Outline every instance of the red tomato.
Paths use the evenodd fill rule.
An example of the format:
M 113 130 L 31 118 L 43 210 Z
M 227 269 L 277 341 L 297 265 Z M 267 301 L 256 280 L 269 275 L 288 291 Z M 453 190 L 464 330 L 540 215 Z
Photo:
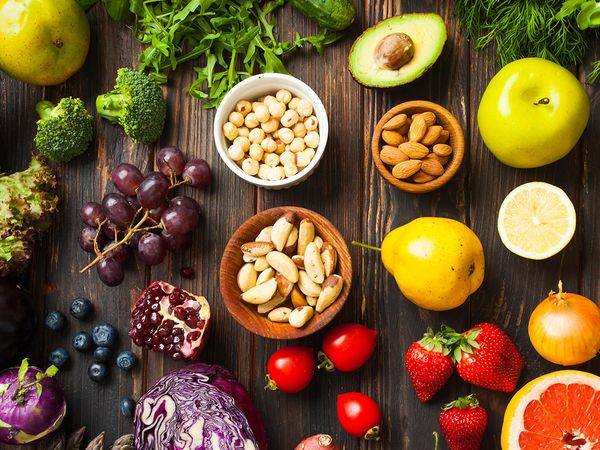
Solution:
M 309 384 L 313 376 L 315 369 L 315 362 L 313 349 L 308 347 L 296 346 L 289 346 L 276 351 L 270 358 L 268 363 L 267 388 L 273 390 L 279 389 L 288 393 L 296 393 L 306 388 Z
M 337 412 L 338 418 L 342 426 L 351 436 L 362 437 L 367 440 L 379 440 L 379 429 L 382 417 L 381 412 L 376 402 L 369 397 L 361 393 L 355 392 L 338 395 L 337 404 Z
M 322 352 L 319 353 L 319 368 L 325 367 L 329 371 L 338 370 L 344 372 L 356 370 L 365 364 L 373 354 L 376 343 L 377 331 L 356 323 L 340 324 L 332 329 L 325 335 L 322 346 Z

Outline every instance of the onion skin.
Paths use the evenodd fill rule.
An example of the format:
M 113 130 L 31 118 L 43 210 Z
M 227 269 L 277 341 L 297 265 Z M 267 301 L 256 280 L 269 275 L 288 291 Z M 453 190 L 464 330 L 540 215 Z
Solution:
M 304 439 L 301 443 L 296 446 L 294 450 L 319 450 L 323 449 L 336 450 L 340 450 L 340 448 L 330 435 L 322 434 L 318 434 Z
M 528 331 L 531 342 L 536 351 L 545 359 L 553 363 L 568 366 L 584 363 L 594 358 L 600 349 L 600 307 L 588 298 L 575 294 L 562 292 L 562 286 L 559 282 L 559 293 L 553 292 L 536 307 L 529 320 Z
M 28 389 L 24 395 L 25 400 L 22 405 L 17 404 L 17 401 L 12 399 L 15 389 L 19 368 L 11 368 L 0 373 L 0 383 L 4 384 L 9 383 L 11 384 L 6 393 L 0 397 L 0 442 L 11 444 L 26 444 L 36 442 L 46 437 L 58 428 L 64 419 L 66 412 L 66 403 L 64 394 L 55 378 L 45 378 L 40 381 L 42 388 L 42 393 L 40 397 L 35 386 Z M 38 368 L 30 366 L 25 377 L 24 384 L 33 382 L 37 373 L 44 373 Z

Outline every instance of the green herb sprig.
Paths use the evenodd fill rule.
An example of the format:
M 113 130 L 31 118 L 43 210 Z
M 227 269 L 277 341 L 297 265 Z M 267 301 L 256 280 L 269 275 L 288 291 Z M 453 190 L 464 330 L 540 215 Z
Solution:
M 17 384 L 11 399 L 16 400 L 19 405 L 23 404 L 25 400 L 25 395 L 29 389 L 35 386 L 37 390 L 38 397 L 42 395 L 43 389 L 40 382 L 44 379 L 53 377 L 58 373 L 58 369 L 56 366 L 52 365 L 47 368 L 45 372 L 36 372 L 35 380 L 25 384 L 25 378 L 29 369 L 29 362 L 28 358 L 22 359 L 22 361 L 17 374 Z M 4 396 L 11 387 L 12 383 L 4 383 L 0 385 L 0 397 Z
M 167 82 L 167 73 L 187 61 L 194 61 L 196 78 L 188 89 L 189 94 L 204 101 L 204 107 L 211 108 L 217 106 L 228 91 L 238 82 L 258 72 L 271 72 L 288 73 L 282 58 L 287 54 L 307 44 L 312 45 L 321 55 L 325 46 L 339 39 L 342 35 L 324 30 L 313 36 L 303 37 L 297 33 L 293 42 L 281 41 L 274 30 L 275 24 L 273 13 L 284 4 L 286 0 L 274 0 L 263 2 L 252 0 L 131 0 L 131 10 L 136 16 L 134 32 L 138 41 L 147 46 L 139 58 L 141 69 L 148 70 L 151 77 L 162 83 Z

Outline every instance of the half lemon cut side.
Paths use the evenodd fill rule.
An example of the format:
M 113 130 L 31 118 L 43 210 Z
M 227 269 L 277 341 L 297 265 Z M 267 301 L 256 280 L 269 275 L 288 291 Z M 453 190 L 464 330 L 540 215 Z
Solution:
M 563 190 L 553 185 L 542 182 L 531 182 L 519 186 L 509 193 L 501 205 L 498 218 L 498 229 L 502 242 L 512 252 L 525 258 L 539 260 L 549 258 L 563 249 L 573 237 L 576 226 L 576 214 L 573 204 Z

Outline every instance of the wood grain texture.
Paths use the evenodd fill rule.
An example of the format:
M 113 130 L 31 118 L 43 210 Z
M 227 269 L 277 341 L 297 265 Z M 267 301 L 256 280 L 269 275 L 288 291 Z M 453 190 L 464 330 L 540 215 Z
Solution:
M 348 298 L 352 283 L 352 263 L 348 248 L 342 235 L 326 218 L 308 209 L 289 206 L 282 206 L 263 211 L 251 217 L 236 230 L 227 244 L 223 253 L 220 268 L 220 283 L 221 293 L 225 305 L 234 318 L 245 328 L 252 333 L 269 338 L 287 340 L 298 339 L 311 335 L 326 326 L 340 311 Z M 336 273 L 340 275 L 344 282 L 343 288 L 335 302 L 328 308 L 320 314 L 315 314 L 305 327 L 296 329 L 285 323 L 276 323 L 269 320 L 263 315 L 258 314 L 256 306 L 245 303 L 240 298 L 241 292 L 237 283 L 237 275 L 243 264 L 241 245 L 248 242 L 253 242 L 257 235 L 265 228 L 272 225 L 282 216 L 289 212 L 295 213 L 295 227 L 304 219 L 310 219 L 315 227 L 315 234 L 333 246 L 339 256 Z M 290 305 L 289 301 L 280 306 Z
M 596 198 L 600 189 L 598 141 L 600 126 L 599 88 L 586 86 L 593 107 L 589 126 L 577 148 L 561 161 L 539 169 L 517 170 L 501 165 L 484 146 L 477 129 L 476 113 L 483 90 L 498 68 L 493 50 L 478 52 L 453 17 L 450 0 L 356 0 L 358 18 L 345 39 L 327 50 L 323 59 L 307 49 L 286 61 L 290 72 L 310 85 L 322 99 L 329 115 L 330 136 L 323 160 L 314 174 L 301 185 L 285 191 L 262 191 L 233 175 L 219 158 L 213 144 L 212 121 L 214 114 L 184 92 L 195 76 L 189 66 L 176 70 L 165 89 L 168 101 L 168 125 L 159 143 L 152 146 L 135 145 L 119 128 L 97 118 L 93 149 L 68 165 L 53 165 L 59 179 L 61 202 L 52 229 L 40 243 L 26 284 L 30 286 L 40 316 L 52 309 L 67 311 L 70 300 L 77 295 L 89 296 L 97 308 L 93 321 L 85 324 L 70 318 L 67 330 L 54 334 L 40 327 L 29 351 L 34 363 L 44 366 L 49 350 L 60 345 L 69 349 L 74 362 L 58 376 L 68 395 L 67 430 L 86 424 L 88 439 L 106 430 L 108 443 L 132 429 L 130 420 L 121 417 L 117 407 L 121 398 L 131 395 L 136 398 L 166 372 L 183 364 L 134 347 L 141 365 L 130 375 L 112 367 L 110 380 L 98 386 L 87 378 L 91 355 L 79 355 L 70 349 L 70 337 L 79 330 L 90 330 L 94 322 L 107 321 L 118 327 L 120 333 L 119 350 L 132 348 L 126 336 L 131 304 L 150 282 L 161 279 L 207 297 L 212 307 L 213 330 L 201 361 L 219 363 L 230 369 L 249 390 L 266 422 L 271 450 L 291 450 L 303 437 L 323 431 L 335 436 L 344 449 L 424 450 L 431 448 L 440 406 L 462 394 L 476 392 L 491 417 L 483 448 L 497 450 L 504 409 L 511 395 L 471 388 L 456 375 L 429 404 L 419 403 L 404 368 L 404 352 L 427 328 L 446 323 L 461 331 L 485 320 L 501 325 L 517 343 L 528 363 L 521 384 L 540 374 L 560 368 L 541 359 L 530 345 L 527 333 L 527 318 L 539 300 L 562 279 L 567 289 L 600 299 L 599 227 L 600 219 Z M 346 239 L 378 245 L 389 231 L 420 216 L 452 217 L 471 226 L 483 242 L 487 264 L 485 282 L 465 305 L 448 313 L 423 311 L 404 299 L 391 276 L 384 271 L 379 254 L 352 247 L 353 282 L 347 302 L 331 324 L 356 321 L 379 331 L 377 352 L 367 365 L 354 373 L 318 373 L 309 389 L 297 395 L 263 391 L 265 368 L 271 353 L 289 343 L 253 336 L 230 316 L 220 295 L 219 268 L 224 248 L 234 231 L 256 212 L 285 204 L 308 208 L 328 218 Z M 109 172 L 119 162 L 132 162 L 145 171 L 153 170 L 156 150 L 166 144 L 178 144 L 188 157 L 204 157 L 213 168 L 214 182 L 208 190 L 183 188 L 178 191 L 197 198 L 203 209 L 202 220 L 188 251 L 173 256 L 152 269 L 130 262 L 124 283 L 117 288 L 104 287 L 93 271 L 78 274 L 90 258 L 79 249 L 76 238 L 81 226 L 77 210 L 87 200 L 98 200 L 112 188 Z M 450 182 L 435 192 L 418 196 L 396 190 L 379 175 L 370 154 L 371 136 L 377 122 L 393 106 L 408 100 L 429 100 L 444 106 L 457 118 L 466 138 L 464 162 Z M 92 30 L 92 46 L 84 69 L 63 85 L 46 88 L 28 86 L 0 74 L 0 170 L 10 172 L 24 169 L 30 158 L 35 130 L 35 103 L 43 98 L 57 100 L 66 95 L 80 96 L 91 111 L 96 94 L 112 88 L 117 68 L 135 64 L 140 49 L 126 25 L 111 21 L 99 6 L 89 13 Z M 425 76 L 406 86 L 388 90 L 369 90 L 355 83 L 346 68 L 347 55 L 354 39 L 367 27 L 391 15 L 412 12 L 438 12 L 448 24 L 448 40 L 440 58 Z M 563 252 L 545 261 L 529 261 L 511 254 L 501 243 L 496 230 L 497 211 L 507 192 L 526 181 L 547 181 L 563 188 L 575 204 L 579 220 L 575 238 Z M 360 391 L 377 399 L 384 413 L 381 442 L 364 443 L 345 434 L 336 420 L 335 405 L 338 392 Z M 296 31 L 305 34 L 317 31 L 315 25 L 288 6 L 278 13 L 280 35 L 290 40 Z M 326 328 L 310 336 L 289 342 L 318 348 Z M 178 271 L 188 265 L 196 271 L 195 279 L 183 279 Z M 600 374 L 600 362 L 596 360 L 580 368 Z M 600 58 L 600 45 L 591 50 L 589 60 Z M 586 65 L 577 71 L 584 82 Z M 25 448 L 47 449 L 44 444 Z

